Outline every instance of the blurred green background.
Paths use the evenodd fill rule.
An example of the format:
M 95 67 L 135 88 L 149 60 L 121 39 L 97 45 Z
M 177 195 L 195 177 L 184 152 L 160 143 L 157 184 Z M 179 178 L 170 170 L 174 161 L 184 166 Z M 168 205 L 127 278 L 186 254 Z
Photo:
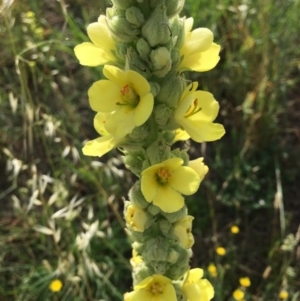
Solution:
M 85 26 L 95 21 L 110 3 L 105 1 L 61 0 L 38 1 L 34 0 L 2 0 L 0 16 L 0 288 L 0 300 L 100 300 L 122 300 L 123 293 L 132 289 L 130 266 L 131 248 L 125 232 L 122 214 L 124 198 L 135 179 L 124 167 L 120 153 L 116 149 L 100 159 L 83 156 L 81 150 L 84 142 L 97 136 L 93 126 L 93 113 L 88 104 L 87 88 L 101 76 L 101 68 L 91 68 L 80 66 L 72 51 L 75 45 L 88 40 Z M 204 144 L 190 144 L 191 159 L 203 155 L 210 169 L 197 194 L 187 199 L 190 214 L 195 216 L 193 227 L 196 242 L 193 248 L 192 267 L 201 267 L 215 288 L 215 301 L 234 300 L 232 294 L 239 286 L 239 277 L 249 277 L 252 285 L 245 290 L 244 300 L 269 301 L 283 300 L 300 301 L 300 185 L 300 50 L 299 1 L 263 0 L 222 0 L 188 0 L 181 15 L 194 16 L 194 27 L 209 27 L 214 33 L 216 42 L 222 46 L 221 61 L 214 70 L 202 74 L 190 73 L 191 79 L 199 81 L 199 88 L 212 92 L 220 104 L 219 122 L 223 123 L 227 133 L 220 141 Z M 53 279 L 59 279 L 63 286 L 59 292 L 50 291 L 49 286 Z M 216 247 L 226 248 L 226 254 L 222 257 L 216 253 Z M 233 225 L 239 226 L 239 233 L 233 234 L 230 230 Z M 216 274 L 209 271 L 208 266 L 214 264 L 217 270 Z M 289 292 L 285 297 L 282 291 Z

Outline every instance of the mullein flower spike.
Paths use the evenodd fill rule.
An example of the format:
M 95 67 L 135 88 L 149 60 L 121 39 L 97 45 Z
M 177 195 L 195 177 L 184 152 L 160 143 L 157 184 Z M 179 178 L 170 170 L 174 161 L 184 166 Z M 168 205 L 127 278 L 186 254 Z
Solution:
M 184 70 L 203 72 L 213 69 L 219 60 L 220 46 L 213 42 L 213 33 L 207 28 L 192 29 L 193 19 L 179 16 L 185 0 L 112 0 L 113 6 L 107 9 L 106 14 L 99 17 L 98 21 L 89 25 L 87 31 L 91 42 L 85 42 L 75 47 L 75 54 L 82 65 L 91 66 L 104 65 L 103 72 L 106 79 L 101 79 L 95 82 L 88 91 L 90 106 L 95 111 L 94 126 L 100 137 L 86 143 L 82 150 L 85 155 L 100 157 L 117 147 L 123 153 L 123 159 L 126 166 L 139 178 L 130 190 L 128 201 L 125 201 L 124 212 L 128 236 L 132 241 L 133 254 L 131 260 L 134 291 L 123 294 L 125 301 L 153 300 L 182 301 L 208 301 L 213 298 L 214 290 L 208 280 L 203 279 L 203 269 L 190 269 L 189 263 L 194 242 L 192 231 L 193 216 L 189 215 L 184 196 L 195 194 L 208 169 L 201 158 L 190 160 L 187 151 L 172 147 L 176 141 L 183 141 L 190 138 L 197 142 L 212 141 L 220 139 L 225 133 L 223 126 L 214 122 L 219 112 L 219 105 L 210 92 L 197 90 L 199 83 L 186 80 Z

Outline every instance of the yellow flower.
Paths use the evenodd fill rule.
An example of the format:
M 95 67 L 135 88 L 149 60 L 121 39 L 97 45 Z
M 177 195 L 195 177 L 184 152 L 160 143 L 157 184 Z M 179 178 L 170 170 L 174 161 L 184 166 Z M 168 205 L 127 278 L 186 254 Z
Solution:
M 233 296 L 235 300 L 241 300 L 244 298 L 244 294 L 245 295 L 243 291 L 239 289 L 237 289 L 233 292 Z
M 208 272 L 210 273 L 211 277 L 216 278 L 218 274 L 217 267 L 212 263 L 210 263 L 208 267 Z
M 121 143 L 122 139 L 118 139 L 107 133 L 105 129 L 104 125 L 109 117 L 110 115 L 111 114 L 97 113 L 94 119 L 94 126 L 96 130 L 102 137 L 97 138 L 86 143 L 82 150 L 84 155 L 91 156 L 96 156 L 100 157 L 102 156 L 114 148 L 120 143 Z
M 141 190 L 145 198 L 149 202 L 151 202 L 165 212 L 170 213 L 180 210 L 184 205 L 184 197 L 180 194 L 190 195 L 196 192 L 200 183 L 200 178 L 192 168 L 186 166 L 182 166 L 183 160 L 179 158 L 172 158 L 152 166 L 146 169 L 142 172 L 141 183 Z
M 222 247 L 218 247 L 217 249 L 216 247 L 216 253 L 220 256 L 224 256 L 226 253 L 226 249 Z
M 98 22 L 92 23 L 87 27 L 88 36 L 93 43 L 85 42 L 76 46 L 74 50 L 76 56 L 79 60 L 81 65 L 91 66 L 95 66 L 102 65 L 116 60 L 112 52 L 115 50 L 115 43 L 111 37 L 105 16 L 101 15 L 98 20 Z
M 49 286 L 49 289 L 53 292 L 58 292 L 62 289 L 63 285 L 62 281 L 58 279 L 56 279 L 52 281 L 51 282 Z
M 249 277 L 241 277 L 239 280 L 241 286 L 245 287 L 249 287 L 251 285 L 251 281 L 250 281 Z
M 281 290 L 279 294 L 279 298 L 285 300 L 289 297 L 289 293 L 285 290 Z
M 131 293 L 126 292 L 123 296 L 124 297 L 124 301 L 131 301 L 131 298 L 134 293 L 135 292 L 129 292 Z
M 113 66 L 106 65 L 103 69 L 103 73 L 108 80 L 101 80 L 94 83 L 88 92 L 90 104 L 94 111 L 106 113 L 112 113 L 105 124 L 105 130 L 116 138 L 122 138 L 126 135 L 132 132 L 135 127 L 141 125 L 147 121 L 153 110 L 154 100 L 153 96 L 150 92 L 150 86 L 147 80 L 137 72 L 131 70 L 123 71 Z
M 238 226 L 234 225 L 230 228 L 230 230 L 232 234 L 236 234 L 240 232 L 238 231 L 240 231 Z
M 125 219 L 128 225 L 135 231 L 139 232 L 143 232 L 144 231 L 144 227 L 148 219 L 148 217 L 144 210 L 143 210 L 135 205 L 131 204 L 129 204 L 126 208 Z
M 190 270 L 186 273 L 184 279 L 183 284 L 181 289 L 184 295 L 187 299 L 189 301 L 208 301 L 212 299 L 214 295 L 214 290 L 210 282 L 206 279 L 201 279 L 203 276 L 203 270 L 198 268 Z
M 134 287 L 134 291 L 129 294 L 130 299 L 124 299 L 127 301 L 165 301 L 165 300 L 172 301 L 177 301 L 175 289 L 172 283 L 171 279 L 168 278 L 161 275 L 156 274 L 146 278 Z M 126 297 L 128 298 L 128 294 Z
M 213 43 L 213 33 L 209 29 L 205 28 L 198 28 L 192 31 L 191 31 L 193 24 L 193 18 L 189 18 L 184 21 L 185 37 L 184 46 L 180 49 L 180 53 L 183 58 L 180 64 L 179 69 L 184 70 L 191 70 L 201 72 L 210 70 L 215 67 L 219 60 L 220 45 Z
M 203 91 L 195 91 L 199 83 L 195 82 L 188 86 L 184 92 L 178 106 L 175 110 L 175 119 L 178 124 L 183 127 L 183 128 L 192 139 L 200 143 L 206 141 L 214 141 L 219 139 L 223 136 L 225 132 L 224 128 L 221 124 L 213 123 L 213 122 L 217 116 L 219 109 L 219 105 L 211 93 Z
M 177 237 L 184 248 L 188 249 L 192 247 L 194 243 L 194 238 L 192 232 L 191 234 L 192 224 L 192 220 L 195 218 L 192 216 L 188 215 L 177 221 L 174 225 L 174 233 Z

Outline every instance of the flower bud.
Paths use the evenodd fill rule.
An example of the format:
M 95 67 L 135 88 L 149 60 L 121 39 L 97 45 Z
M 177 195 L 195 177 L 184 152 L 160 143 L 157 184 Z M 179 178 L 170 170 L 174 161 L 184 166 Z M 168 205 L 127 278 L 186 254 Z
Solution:
M 143 26 L 142 29 L 142 34 L 143 36 L 148 42 L 151 47 L 155 47 L 157 45 L 162 44 L 162 45 L 167 43 L 170 39 L 171 33 L 169 27 L 167 14 L 166 16 L 166 6 L 164 5 L 164 1 L 160 4 L 156 6 L 150 17 Z
M 184 43 L 185 39 L 185 30 L 184 23 L 185 17 L 183 18 L 178 19 L 178 31 L 177 38 L 175 46 L 177 49 L 181 49 Z
M 153 74 L 158 77 L 164 77 L 171 69 L 172 64 L 171 57 L 170 53 L 166 47 L 159 47 L 151 52 L 150 56 L 153 68 Z
M 141 172 L 142 172 L 143 162 L 143 158 L 144 156 L 142 152 L 136 151 L 126 152 L 126 154 L 127 155 L 123 156 L 123 161 L 126 167 L 132 171 L 135 175 L 140 176 Z M 143 152 L 143 149 L 142 150 Z
M 144 25 L 145 20 L 144 16 L 140 10 L 140 9 L 134 6 L 131 6 L 126 10 L 125 15 L 128 22 L 138 27 L 140 27 L 143 23 Z
M 165 126 L 167 123 L 172 113 L 172 109 L 166 105 L 164 104 L 158 104 L 154 109 L 154 117 L 157 124 L 161 126 Z
M 178 261 L 179 255 L 179 253 L 175 250 L 171 248 L 168 254 L 167 261 L 168 262 L 172 264 L 174 264 Z
M 144 263 L 146 262 L 142 262 L 136 266 L 133 270 L 133 275 L 132 273 L 133 279 L 133 284 L 135 285 L 142 281 L 144 279 L 148 277 L 149 276 L 153 275 L 154 271 L 146 264 Z
M 169 265 L 167 262 L 161 261 L 152 261 L 154 262 L 150 262 L 150 264 L 152 268 L 153 269 L 155 274 L 161 274 L 163 275 L 167 269 Z
M 143 124 L 143 125 L 136 127 L 135 127 L 129 135 L 130 138 L 136 141 L 141 141 L 145 139 L 148 136 L 149 132 L 147 124 Z
M 125 209 L 125 219 L 128 226 L 129 227 L 133 230 L 139 232 L 144 232 L 145 226 L 145 225 L 149 219 L 149 218 L 146 212 L 142 209 L 134 205 L 129 202 L 126 202 Z
M 152 216 L 156 216 L 157 214 L 161 213 L 161 212 L 160 208 L 152 204 L 151 203 L 147 209 L 147 210 Z
M 189 250 L 181 248 L 180 248 L 176 251 L 180 254 L 179 255 L 177 262 L 169 267 L 170 268 L 166 271 L 165 276 L 170 278 L 173 279 L 178 279 L 183 276 L 184 272 L 185 273 L 189 266 L 189 260 L 191 256 L 191 252 Z
M 187 207 L 184 205 L 180 210 L 175 212 L 171 213 L 162 212 L 162 215 L 171 223 L 177 222 L 177 221 L 181 219 L 185 216 L 187 215 Z
M 160 219 L 158 223 L 159 225 L 159 227 L 163 235 L 168 236 L 171 228 L 172 228 L 172 226 L 166 219 L 162 218 L 163 219 Z
M 149 204 L 145 199 L 141 191 L 140 181 L 136 181 L 134 185 L 132 187 L 129 192 L 129 198 L 132 203 L 137 206 L 138 206 L 143 209 L 147 208 L 149 205 Z
M 190 160 L 188 164 L 188 166 L 192 168 L 199 176 L 201 180 L 202 181 L 209 169 L 203 162 L 204 158 L 202 157 L 194 160 Z
M 135 0 L 112 0 L 113 5 L 117 8 L 120 9 L 125 10 L 129 7 L 133 5 L 134 1 Z
M 185 1 L 179 0 L 165 0 L 165 4 L 167 8 L 167 14 L 170 18 L 177 14 L 179 14 L 182 9 L 184 5 Z
M 169 249 L 169 245 L 168 241 L 165 237 L 161 236 L 158 236 L 154 238 L 151 238 L 145 242 L 145 248 L 142 254 L 141 255 L 143 258 L 145 262 L 154 261 L 166 261 L 168 255 Z
M 152 95 L 154 96 L 152 97 L 156 97 L 160 90 L 160 87 L 158 83 L 154 82 L 149 82 L 150 86 L 150 90 Z
M 180 243 L 183 247 L 187 249 L 191 248 L 194 243 L 194 238 L 192 232 L 191 234 L 192 224 L 192 220 L 195 218 L 192 216 L 188 215 L 177 221 L 174 225 L 173 232 L 175 236 L 179 239 Z
M 158 95 L 157 96 L 157 101 L 163 103 L 172 108 L 176 107 L 182 96 L 183 90 L 184 92 L 185 86 L 184 81 L 177 75 L 174 73 L 169 73 L 162 81 L 161 85 L 161 89 Z
M 139 38 L 136 44 L 136 48 L 139 55 L 142 59 L 144 61 L 149 64 L 150 64 L 150 61 L 148 57 L 149 56 L 151 52 L 151 48 L 146 40 L 142 38 Z
M 170 146 L 163 144 L 159 141 L 156 141 L 149 146 L 146 151 L 146 156 L 147 156 L 149 160 L 151 165 L 154 165 L 162 162 L 170 158 L 171 155 Z
M 139 29 L 132 25 L 127 21 L 125 16 L 118 15 L 118 13 L 116 9 L 112 8 L 108 8 L 107 11 L 107 16 L 108 26 L 113 36 L 116 41 L 124 42 L 126 43 L 131 41 L 136 38 L 136 36 L 140 34 L 140 29 Z

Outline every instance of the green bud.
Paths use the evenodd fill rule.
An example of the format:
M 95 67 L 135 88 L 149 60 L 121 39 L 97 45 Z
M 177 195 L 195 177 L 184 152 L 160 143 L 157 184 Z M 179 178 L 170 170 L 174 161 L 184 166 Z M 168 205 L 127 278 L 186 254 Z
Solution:
M 162 81 L 161 85 L 161 89 L 158 95 L 157 96 L 157 101 L 163 103 L 172 108 L 176 107 L 178 104 L 180 100 L 185 87 L 185 83 L 184 82 L 177 74 L 173 73 L 169 73 Z
M 171 231 L 170 231 L 172 228 L 172 226 L 170 222 L 164 218 L 163 218 L 161 219 L 160 219 L 158 223 L 159 227 L 159 228 L 161 231 L 163 235 L 167 236 L 169 235 Z
M 151 48 L 146 40 L 142 38 L 139 38 L 136 44 L 136 48 L 138 52 L 140 57 L 141 57 L 143 61 L 150 65 L 151 63 L 148 56 L 149 56 L 151 52 Z
M 184 5 L 185 1 L 181 0 L 165 0 L 165 2 L 167 9 L 167 15 L 170 17 L 175 16 L 173 15 L 179 14 L 182 9 Z
M 167 261 L 168 262 L 172 264 L 175 264 L 177 262 L 180 255 L 177 251 L 171 248 L 168 254 Z
M 139 254 L 141 254 L 145 248 L 145 245 L 142 243 L 136 241 L 131 244 L 133 245 L 131 245 L 134 250 Z
M 115 43 L 115 53 L 118 58 L 123 61 L 126 56 L 127 50 L 127 45 L 123 43 Z
M 113 37 L 116 41 L 125 42 L 130 42 L 136 38 L 136 36 L 140 34 L 140 29 L 139 29 L 132 25 L 127 21 L 125 16 L 119 15 L 117 13 L 115 9 L 113 8 L 108 8 L 107 11 L 107 16 L 108 26 L 113 36 Z
M 173 48 L 171 52 L 172 68 L 173 70 L 177 70 L 179 65 L 181 61 L 181 57 L 180 52 L 177 48 Z
M 145 139 L 148 135 L 149 134 L 149 130 L 147 124 L 143 124 L 143 125 L 136 127 L 135 127 L 129 135 L 130 138 L 136 141 L 140 141 Z
M 155 274 L 161 274 L 163 275 L 169 266 L 167 262 L 161 261 L 152 261 L 154 262 L 150 262 L 150 264 L 152 268 L 153 269 Z
M 140 58 L 137 52 L 131 47 L 127 48 L 127 53 L 126 57 L 125 70 L 133 70 L 137 72 L 147 79 L 148 79 L 151 77 L 151 73 L 149 69 L 145 64 Z
M 184 205 L 179 211 L 171 213 L 162 212 L 161 214 L 171 223 L 174 223 L 181 219 L 185 216 L 187 215 L 187 207 Z
M 124 10 L 125 10 L 129 7 L 133 5 L 134 1 L 135 0 L 112 0 L 113 5 L 117 8 Z
M 166 261 L 168 255 L 169 249 L 169 244 L 166 238 L 162 236 L 158 236 L 154 238 L 151 238 L 145 242 L 145 248 L 142 254 L 141 255 L 145 262 L 154 261 Z
M 155 47 L 157 45 L 162 44 L 162 45 L 167 43 L 170 39 L 171 35 L 170 28 L 169 30 L 168 18 L 166 14 L 166 7 L 164 4 L 164 0 L 162 4 L 157 5 L 155 9 L 152 13 L 150 17 L 143 26 L 142 29 L 142 34 L 143 36 L 148 42 L 151 47 Z
M 185 34 L 184 23 L 185 17 L 183 18 L 177 19 L 178 21 L 178 28 L 177 38 L 175 46 L 177 49 L 181 49 L 184 43 L 185 39 Z
M 153 269 L 143 262 L 139 264 L 133 269 L 132 277 L 133 275 L 133 284 L 135 285 L 137 284 L 149 276 L 153 275 L 154 273 Z
M 155 216 L 159 214 L 160 212 L 161 214 L 161 212 L 160 208 L 152 204 L 150 204 L 147 209 L 148 212 L 153 216 Z
M 173 150 L 172 153 L 175 156 L 173 157 L 178 157 L 182 159 L 183 159 L 184 163 L 183 164 L 184 166 L 188 166 L 189 160 L 189 155 L 187 154 L 187 150 L 181 150 L 178 148 L 177 148 Z
M 172 113 L 172 109 L 166 105 L 164 104 L 160 104 L 156 106 L 155 105 L 154 112 L 154 117 L 157 124 L 161 126 L 165 126 L 167 123 Z
M 173 282 L 173 285 L 175 289 L 177 299 L 175 300 L 182 301 L 188 301 L 188 300 L 184 295 L 181 288 L 182 286 L 182 282 L 179 283 Z
M 152 65 L 153 67 L 153 74 L 158 77 L 164 77 L 171 69 L 172 63 L 171 56 L 169 50 L 165 47 L 159 47 L 151 52 L 150 56 Z
M 182 248 L 178 248 L 176 251 L 180 254 L 179 255 L 176 263 L 170 266 L 170 268 L 166 271 L 165 276 L 170 278 L 173 279 L 178 279 L 183 276 L 186 271 L 188 270 L 190 257 L 191 257 L 191 252 L 188 250 Z
M 158 83 L 154 82 L 149 82 L 152 95 L 154 96 L 152 97 L 156 97 L 160 90 L 160 87 Z
M 138 27 L 145 23 L 145 19 L 144 16 L 140 10 L 140 9 L 134 6 L 132 6 L 128 8 L 125 13 L 127 21 L 132 24 Z
M 160 163 L 170 158 L 171 155 L 170 146 L 167 145 L 158 141 L 156 141 L 150 145 L 147 149 L 146 151 L 146 155 L 150 161 L 151 166 L 152 165 Z
M 123 161 L 126 167 L 132 171 L 135 175 L 140 176 L 142 170 L 143 162 L 140 158 L 135 155 L 131 153 L 128 153 L 127 155 L 123 157 Z
M 132 187 L 129 192 L 129 198 L 132 203 L 144 209 L 148 207 L 149 205 L 149 204 L 145 199 L 141 191 L 140 181 L 136 181 L 134 185 Z

